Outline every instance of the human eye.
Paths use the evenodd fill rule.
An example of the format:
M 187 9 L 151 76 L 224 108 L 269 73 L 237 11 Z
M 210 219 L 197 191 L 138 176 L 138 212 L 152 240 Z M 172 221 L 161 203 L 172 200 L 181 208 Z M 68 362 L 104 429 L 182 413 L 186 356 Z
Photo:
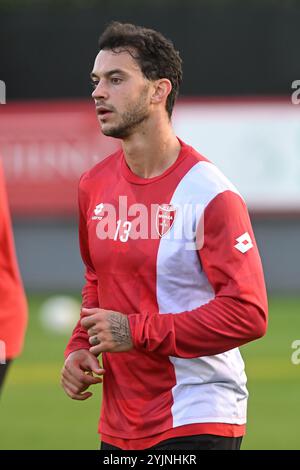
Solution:
M 97 89 L 96 88 L 99 82 L 98 80 L 91 80 L 91 82 L 90 82 L 93 89 Z
M 123 80 L 119 77 L 111 77 L 111 83 L 115 85 L 119 85 L 122 81 Z

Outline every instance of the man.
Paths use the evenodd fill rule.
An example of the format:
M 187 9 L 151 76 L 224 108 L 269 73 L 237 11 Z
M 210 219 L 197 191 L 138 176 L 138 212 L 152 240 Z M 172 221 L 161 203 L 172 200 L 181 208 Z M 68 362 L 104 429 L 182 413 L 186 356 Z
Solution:
M 158 32 L 128 24 L 113 23 L 102 34 L 91 77 L 94 87 L 93 96 L 101 129 L 105 135 L 121 139 L 122 149 L 98 164 L 81 178 L 79 190 L 80 224 L 79 228 L 81 252 L 86 268 L 86 282 L 83 292 L 83 305 L 81 319 L 74 331 L 66 350 L 66 359 L 62 374 L 62 385 L 69 396 L 77 401 L 90 398 L 89 386 L 103 381 L 103 401 L 99 429 L 103 449 L 238 449 L 245 431 L 247 392 L 244 365 L 237 347 L 264 335 L 266 329 L 267 301 L 261 263 L 244 201 L 232 184 L 207 160 L 175 136 L 170 120 L 182 75 L 180 56 L 171 43 Z M 97 359 L 101 353 L 103 362 L 103 369 Z
M 14 358 L 19 355 L 22 350 L 27 321 L 27 304 L 19 272 L 15 252 L 7 198 L 6 193 L 4 177 L 0 161 L 0 392 L 9 366 Z

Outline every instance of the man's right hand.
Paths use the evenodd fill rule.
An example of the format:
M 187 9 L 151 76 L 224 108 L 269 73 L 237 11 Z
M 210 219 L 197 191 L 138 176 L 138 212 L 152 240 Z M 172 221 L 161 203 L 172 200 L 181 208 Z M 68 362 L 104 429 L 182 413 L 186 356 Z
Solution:
M 89 392 L 84 393 L 92 384 L 102 383 L 102 378 L 93 376 L 92 374 L 103 375 L 106 371 L 101 368 L 98 359 L 88 350 L 82 349 L 70 353 L 65 362 L 61 374 L 61 384 L 64 390 L 69 397 L 75 400 L 85 400 L 91 397 L 93 393 Z

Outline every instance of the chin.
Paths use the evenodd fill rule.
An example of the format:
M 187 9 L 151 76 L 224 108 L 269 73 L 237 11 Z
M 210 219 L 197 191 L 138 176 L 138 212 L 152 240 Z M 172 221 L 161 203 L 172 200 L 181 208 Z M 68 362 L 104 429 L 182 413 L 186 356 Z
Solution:
M 100 125 L 102 133 L 105 135 L 110 135 L 111 132 L 113 132 L 113 129 L 110 127 L 104 124 Z
M 106 136 L 113 137 L 115 136 L 115 132 L 114 129 L 110 128 L 104 128 L 106 127 L 102 128 L 101 127 L 102 133 Z
M 121 139 L 125 138 L 129 136 L 129 132 L 125 129 L 113 128 L 104 128 L 106 127 L 102 128 L 102 133 L 106 136 Z

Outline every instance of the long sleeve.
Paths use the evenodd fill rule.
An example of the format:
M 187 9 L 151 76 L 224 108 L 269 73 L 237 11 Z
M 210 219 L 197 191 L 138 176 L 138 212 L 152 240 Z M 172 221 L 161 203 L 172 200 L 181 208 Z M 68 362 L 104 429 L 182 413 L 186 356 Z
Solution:
M 267 322 L 267 300 L 263 272 L 259 255 L 247 210 L 244 202 L 239 195 L 231 191 L 224 191 L 216 196 L 206 207 L 202 225 L 204 233 L 203 244 L 198 250 L 199 260 L 215 295 L 211 301 L 193 310 L 176 313 L 141 312 L 129 316 L 129 322 L 135 348 L 164 355 L 186 358 L 215 355 L 240 346 L 265 334 Z
M 99 307 L 98 292 L 98 280 L 90 256 L 88 242 L 88 237 L 86 219 L 87 207 L 87 197 L 84 191 L 81 187 L 83 176 L 80 181 L 78 198 L 79 204 L 79 239 L 81 256 L 85 266 L 85 284 L 82 290 L 82 307 L 91 308 Z M 65 351 L 65 358 L 72 352 L 79 349 L 89 349 L 90 345 L 88 339 L 88 334 L 81 326 L 79 320 L 73 331 L 70 339 Z
M 5 346 L 5 354 L 6 358 L 11 359 L 17 357 L 22 351 L 27 323 L 28 312 L 27 309 L 27 302 L 22 282 L 19 271 L 15 249 L 7 196 L 4 177 L 1 162 L 0 163 L 0 340 Z

